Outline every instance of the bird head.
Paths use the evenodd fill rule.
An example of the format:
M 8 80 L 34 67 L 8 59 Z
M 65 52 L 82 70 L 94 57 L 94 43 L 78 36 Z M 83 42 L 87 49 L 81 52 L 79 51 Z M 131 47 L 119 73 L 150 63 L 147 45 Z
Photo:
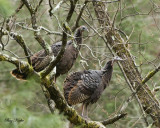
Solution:
M 86 31 L 89 32 L 88 28 L 85 26 L 83 25 L 79 27 L 79 30 L 82 32 Z
M 112 66 L 113 64 L 113 63 L 118 61 L 122 61 L 125 60 L 119 57 L 120 56 L 115 56 L 112 60 Z
M 114 58 L 106 63 L 103 69 L 105 72 L 107 69 L 111 69 L 113 66 L 114 62 L 120 61 L 124 60 L 123 59 L 117 56 L 114 57 Z

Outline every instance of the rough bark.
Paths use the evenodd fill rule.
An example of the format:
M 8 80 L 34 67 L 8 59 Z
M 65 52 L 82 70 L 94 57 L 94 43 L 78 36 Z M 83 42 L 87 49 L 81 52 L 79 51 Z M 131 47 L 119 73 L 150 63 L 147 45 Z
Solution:
M 94 9 L 100 26 L 104 27 L 104 37 L 106 40 L 105 42 L 107 46 L 109 45 L 111 49 L 112 50 L 119 56 L 127 60 L 121 62 L 121 64 L 126 75 L 128 80 L 135 90 L 138 88 L 137 94 L 139 98 L 145 112 L 149 115 L 150 115 L 153 120 L 155 125 L 158 127 L 160 127 L 160 106 L 158 101 L 154 96 L 148 86 L 143 81 L 142 83 L 142 79 L 141 75 L 136 66 L 134 59 L 129 50 L 127 47 L 127 45 L 124 41 L 124 40 L 117 31 L 112 24 L 108 13 L 106 12 L 106 8 L 104 3 L 98 2 L 93 2 Z

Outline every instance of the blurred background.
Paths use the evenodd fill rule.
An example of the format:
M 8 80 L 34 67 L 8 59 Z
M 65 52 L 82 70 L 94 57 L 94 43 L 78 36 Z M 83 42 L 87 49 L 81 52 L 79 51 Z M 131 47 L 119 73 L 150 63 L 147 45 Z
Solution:
M 40 85 L 33 80 L 31 81 L 21 81 L 17 80 L 10 75 L 10 71 L 16 67 L 6 62 L 0 62 L 0 128 L 67 128 L 69 123 L 65 117 L 56 110 L 54 114 L 51 114 Z M 121 31 L 121 35 L 125 40 L 128 45 L 129 50 L 132 54 L 137 66 L 143 77 L 145 77 L 149 71 L 153 70 L 159 64 L 160 48 L 160 6 L 160 0 L 121 0 L 120 5 L 121 6 L 115 19 L 114 16 L 118 8 L 118 2 L 107 4 L 107 9 L 110 15 L 112 21 L 115 20 L 116 27 L 122 31 L 128 36 L 128 41 Z M 117 64 L 115 64 L 112 79 L 109 86 L 103 93 L 99 101 L 95 104 L 89 107 L 89 117 L 93 120 L 104 120 L 115 115 L 123 104 L 132 93 L 127 84 Z M 101 38 L 88 26 L 84 20 L 80 20 L 80 25 L 87 25 L 90 31 L 89 33 L 85 32 L 84 35 L 83 43 L 89 46 L 90 50 L 84 45 L 82 45 L 81 52 L 76 62 L 68 74 L 61 76 L 58 78 L 56 83 L 63 93 L 63 81 L 65 80 L 66 76 L 72 72 L 87 69 L 101 69 L 106 61 L 110 60 L 112 56 Z M 54 14 L 52 18 L 49 15 L 48 11 L 49 9 L 48 0 L 44 0 L 37 14 L 37 21 L 39 26 L 42 26 L 52 31 L 61 32 L 60 24 L 65 20 L 69 7 L 69 1 L 64 2 L 58 10 Z M 22 35 L 27 45 L 31 50 L 34 53 L 42 49 L 41 47 L 34 38 L 33 31 L 24 29 L 19 24 L 31 28 L 30 14 L 29 13 L 25 6 L 24 6 L 20 12 L 16 14 L 15 19 L 16 23 L 12 27 L 12 31 Z M 145 126 L 142 113 L 136 100 L 134 98 L 125 111 L 128 113 L 126 118 L 120 120 L 108 126 L 111 128 L 141 128 Z M 15 9 L 19 6 L 20 0 L 0 0 L 0 26 L 2 26 L 4 20 L 14 13 Z M 6 45 L 6 49 L 2 52 L 12 56 L 15 56 L 6 50 L 8 50 L 19 56 L 22 60 L 26 60 L 22 49 L 13 39 L 5 35 L 2 40 Z M 91 1 L 89 2 L 84 12 L 83 18 L 100 33 L 102 33 L 101 29 L 97 21 Z M 159 87 L 160 82 L 158 73 L 148 82 L 149 87 L 158 99 L 160 98 L 159 92 L 154 92 L 154 89 Z M 51 34 L 47 34 L 43 31 L 40 33 L 47 43 L 51 44 L 61 40 L 61 36 Z M 71 20 L 69 26 L 71 27 L 74 23 L 81 8 L 83 6 L 84 0 L 82 0 L 77 3 L 76 10 Z M 36 6 L 39 0 L 30 0 L 32 5 Z M 53 8 L 60 0 L 54 0 Z M 147 116 L 148 122 L 152 121 L 149 116 Z M 84 61 L 88 63 L 79 63 Z

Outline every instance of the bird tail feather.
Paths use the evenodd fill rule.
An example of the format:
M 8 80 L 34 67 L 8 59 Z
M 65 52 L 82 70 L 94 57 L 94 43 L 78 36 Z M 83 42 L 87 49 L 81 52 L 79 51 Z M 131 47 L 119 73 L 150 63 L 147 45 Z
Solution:
M 17 69 L 15 69 L 11 71 L 10 74 L 14 77 L 19 80 L 26 80 L 27 76 L 27 74 L 23 73 Z

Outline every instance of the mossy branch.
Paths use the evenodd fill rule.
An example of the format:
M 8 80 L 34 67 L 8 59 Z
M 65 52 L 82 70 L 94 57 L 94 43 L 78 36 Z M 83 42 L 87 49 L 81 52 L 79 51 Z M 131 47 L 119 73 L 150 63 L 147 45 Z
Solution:
M 7 54 L 4 54 L 0 52 L 0 61 L 5 61 L 13 64 L 19 69 L 21 70 L 19 71 L 26 72 L 29 74 L 34 74 L 33 69 L 27 62 L 18 60 L 17 58 L 8 56 Z
M 103 124 L 104 125 L 112 124 L 120 119 L 125 117 L 127 114 L 128 113 L 123 113 L 121 114 L 115 115 L 115 116 L 106 120 L 100 122 Z
M 19 67 L 22 68 L 22 69 L 29 66 L 25 61 L 21 61 L 14 57 L 11 57 L 6 54 L 0 52 L 0 61 L 5 61 L 9 62 L 13 64 L 17 67 L 21 66 Z
M 22 48 L 23 49 L 29 64 L 31 64 L 31 62 L 30 58 L 31 52 L 29 48 L 27 46 L 22 36 L 22 35 L 12 32 L 10 32 L 6 30 L 3 30 L 2 28 L 2 34 L 5 35 L 9 35 L 14 38 L 14 40 L 18 41 L 17 42 Z
M 84 119 L 80 116 L 78 114 L 72 107 L 68 106 L 63 96 L 60 92 L 60 91 L 57 86 L 53 83 L 50 83 L 50 80 L 46 78 L 42 78 L 44 79 L 41 79 L 42 85 L 44 85 L 48 91 L 50 95 L 50 98 L 55 102 L 56 106 L 56 107 L 60 112 L 64 112 L 62 113 L 67 117 L 69 121 L 77 126 L 81 126 L 85 128 L 106 128 L 99 122 L 93 121 L 89 121 Z
M 160 66 L 157 67 L 157 68 L 149 72 L 146 77 L 142 80 L 142 84 L 144 84 L 149 80 L 160 70 Z
M 127 44 L 124 44 L 124 40 L 117 31 L 116 29 L 112 28 L 112 26 L 110 18 L 108 12 L 104 11 L 106 10 L 106 7 L 104 3 L 100 2 L 93 2 L 94 9 L 99 23 L 102 26 L 100 27 L 104 27 L 105 40 L 106 46 L 110 49 L 112 53 L 117 53 L 117 55 L 126 60 L 122 62 L 121 63 L 123 69 L 126 77 L 133 89 L 135 90 L 139 87 L 139 91 L 137 91 L 137 95 L 142 105 L 145 112 L 153 119 L 154 123 L 157 127 L 160 127 L 160 122 L 159 118 L 160 112 L 160 106 L 158 101 L 154 95 L 145 83 L 146 82 L 156 73 L 157 73 L 159 69 L 157 69 L 148 74 L 146 78 L 142 80 L 141 74 L 140 74 L 133 58 L 127 47 L 128 47 Z M 143 84 L 143 88 L 142 86 Z

